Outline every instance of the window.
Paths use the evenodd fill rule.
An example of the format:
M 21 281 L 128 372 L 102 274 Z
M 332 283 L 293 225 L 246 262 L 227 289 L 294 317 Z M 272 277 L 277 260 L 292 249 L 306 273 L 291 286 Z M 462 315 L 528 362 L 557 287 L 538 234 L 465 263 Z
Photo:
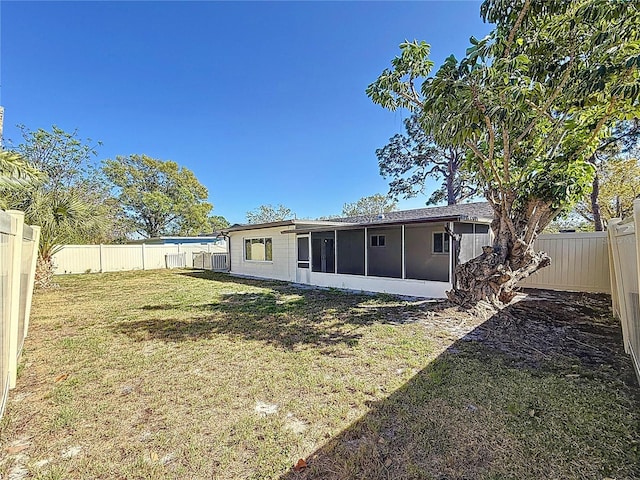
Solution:
M 371 246 L 374 247 L 384 247 L 386 242 L 385 241 L 385 235 L 372 235 L 371 238 Z
M 253 238 L 244 240 L 245 248 L 245 260 L 252 261 L 273 261 L 272 254 L 273 249 L 272 242 L 272 238 Z
M 449 235 L 443 232 L 433 232 L 433 253 L 449 253 L 450 249 L 450 239 Z

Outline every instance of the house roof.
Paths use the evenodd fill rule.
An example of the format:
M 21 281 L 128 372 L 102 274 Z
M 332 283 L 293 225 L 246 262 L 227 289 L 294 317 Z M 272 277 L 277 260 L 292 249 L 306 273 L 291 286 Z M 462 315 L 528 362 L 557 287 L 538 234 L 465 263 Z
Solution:
M 224 233 L 239 231 L 268 228 L 294 225 L 298 228 L 341 225 L 343 224 L 337 220 L 329 220 L 325 221 L 313 220 L 305 220 L 289 219 L 291 220 L 286 220 L 274 222 L 251 224 L 234 224 L 229 228 L 224 230 Z
M 488 202 L 478 202 L 472 203 L 432 207 L 383 213 L 379 215 L 364 215 L 331 219 L 331 221 L 362 224 L 369 223 L 393 223 L 405 221 L 419 221 L 435 220 L 441 218 L 461 217 L 470 220 L 492 220 L 494 211 Z
M 289 220 L 258 224 L 249 224 L 245 225 L 237 224 L 228 229 L 229 232 L 284 226 L 295 226 L 295 232 L 318 230 L 331 226 L 339 229 L 369 226 L 409 223 L 448 221 L 479 221 L 489 223 L 493 217 L 493 210 L 488 202 L 471 203 L 446 206 L 424 208 L 391 212 L 378 215 L 366 215 L 336 218 L 321 221 L 305 220 Z

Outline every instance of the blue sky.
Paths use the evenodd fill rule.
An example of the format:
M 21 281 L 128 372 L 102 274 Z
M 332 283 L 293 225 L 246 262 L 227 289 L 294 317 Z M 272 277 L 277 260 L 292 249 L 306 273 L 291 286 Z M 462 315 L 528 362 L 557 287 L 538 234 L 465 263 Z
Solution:
M 401 129 L 405 112 L 387 112 L 366 98 L 365 89 L 391 61 L 403 40 L 425 40 L 432 45 L 432 59 L 438 64 L 449 54 L 463 55 L 470 36 L 483 37 L 490 29 L 479 17 L 479 2 L 464 1 L 432 2 L 23 2 L 1 1 L 1 103 L 5 108 L 5 140 L 20 141 L 16 123 L 33 129 L 59 127 L 102 142 L 97 160 L 140 152 L 190 168 L 208 189 L 215 213 L 235 222 L 244 222 L 246 212 L 262 204 L 285 204 L 301 218 L 340 213 L 345 202 L 352 202 L 366 195 L 387 192 L 387 182 L 379 175 L 375 150 Z M 400 208 L 423 207 L 426 197 L 400 202 Z

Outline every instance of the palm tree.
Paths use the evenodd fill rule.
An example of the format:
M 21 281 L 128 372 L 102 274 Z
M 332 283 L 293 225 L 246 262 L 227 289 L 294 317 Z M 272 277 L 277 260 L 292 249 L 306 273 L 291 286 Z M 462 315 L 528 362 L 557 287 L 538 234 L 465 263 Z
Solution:
M 87 201 L 77 192 L 73 190 L 58 191 L 35 189 L 25 196 L 23 202 L 20 206 L 25 214 L 25 222 L 34 225 L 39 225 L 41 229 L 36 276 L 36 285 L 40 287 L 49 287 L 54 272 L 53 257 L 64 245 L 80 237 L 89 235 L 104 228 L 105 216 L 97 213 L 95 205 Z
M 0 150 L 0 190 L 8 191 L 21 189 L 37 181 L 43 177 L 42 173 L 26 161 L 19 153 L 6 150 Z M 7 199 L 5 194 L 0 197 L 0 209 L 7 209 Z

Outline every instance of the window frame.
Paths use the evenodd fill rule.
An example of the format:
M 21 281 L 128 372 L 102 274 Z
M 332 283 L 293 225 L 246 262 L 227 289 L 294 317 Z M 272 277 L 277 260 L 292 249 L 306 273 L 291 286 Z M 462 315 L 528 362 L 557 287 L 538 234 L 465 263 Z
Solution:
M 273 237 L 243 237 L 243 261 L 253 263 L 273 263 Z M 264 252 L 265 260 L 247 259 L 247 241 L 251 242 L 254 240 L 263 240 Z M 267 259 L 267 239 L 271 245 L 271 259 Z
M 451 250 L 451 243 L 449 235 L 444 231 L 433 231 L 432 234 L 432 244 L 431 253 L 434 255 L 449 255 Z M 436 235 L 442 235 L 442 251 L 436 251 L 435 246 L 435 239 Z
M 369 246 L 372 248 L 385 248 L 386 246 L 386 234 L 371 234 L 370 237 Z M 374 246 L 374 237 L 376 239 L 376 243 Z M 380 242 L 381 238 L 383 241 L 381 246 Z

